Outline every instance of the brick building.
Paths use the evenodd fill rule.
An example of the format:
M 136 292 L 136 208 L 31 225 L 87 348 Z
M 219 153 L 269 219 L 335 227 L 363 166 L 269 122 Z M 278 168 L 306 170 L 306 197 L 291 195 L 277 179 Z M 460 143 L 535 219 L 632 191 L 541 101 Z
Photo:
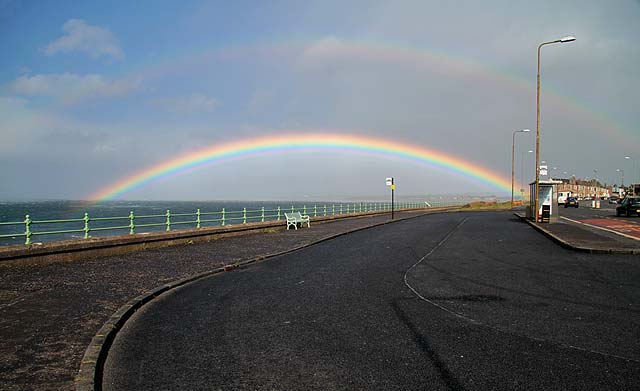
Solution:
M 563 183 L 557 185 L 557 192 L 571 192 L 571 195 L 581 198 L 593 197 L 595 195 L 599 198 L 608 198 L 611 196 L 611 192 L 610 188 L 596 180 L 584 180 L 573 177 L 569 179 L 553 179 Z

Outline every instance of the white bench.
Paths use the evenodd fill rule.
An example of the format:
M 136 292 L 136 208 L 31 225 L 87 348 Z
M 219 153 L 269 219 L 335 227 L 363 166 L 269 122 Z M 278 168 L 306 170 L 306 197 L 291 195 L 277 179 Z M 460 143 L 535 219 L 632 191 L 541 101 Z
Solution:
M 288 231 L 290 226 L 294 226 L 297 231 L 297 229 L 298 223 L 303 224 L 303 223 L 307 223 L 308 227 L 310 227 L 310 217 L 307 215 L 303 215 L 302 216 L 300 212 L 296 212 L 292 213 L 285 213 L 286 220 L 287 224 L 287 229 Z

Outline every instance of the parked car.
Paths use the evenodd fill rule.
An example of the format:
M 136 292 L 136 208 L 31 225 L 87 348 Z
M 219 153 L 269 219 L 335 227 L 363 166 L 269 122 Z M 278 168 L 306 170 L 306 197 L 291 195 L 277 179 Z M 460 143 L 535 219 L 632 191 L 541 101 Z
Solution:
M 634 214 L 640 216 L 640 197 L 625 197 L 616 208 L 616 216 L 627 215 L 625 216 L 630 216 Z
M 608 203 L 611 204 L 617 204 L 618 202 L 618 197 L 614 196 L 613 196 L 609 198 Z
M 577 208 L 579 207 L 579 203 L 576 197 L 568 197 L 565 202 L 564 206 L 565 208 L 569 207 L 573 207 Z

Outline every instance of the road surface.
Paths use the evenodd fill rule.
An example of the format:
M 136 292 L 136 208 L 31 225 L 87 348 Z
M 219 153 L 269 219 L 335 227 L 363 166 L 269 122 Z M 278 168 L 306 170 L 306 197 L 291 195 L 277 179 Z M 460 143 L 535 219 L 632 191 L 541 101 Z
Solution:
M 594 209 L 590 207 L 592 201 L 580 201 L 580 208 L 566 208 L 560 207 L 558 210 L 561 217 L 587 224 L 594 227 L 603 228 L 609 231 L 613 231 L 624 235 L 629 238 L 634 238 L 640 240 L 640 217 L 634 215 L 629 217 L 623 216 L 617 217 L 615 209 L 616 204 L 610 204 L 606 201 L 601 201 L 601 209 Z
M 384 390 L 443 389 L 637 389 L 640 382 L 640 263 L 637 256 L 623 256 L 580 254 L 560 248 L 508 212 L 487 213 L 453 213 L 427 216 L 357 232 L 239 270 L 200 280 L 153 300 L 129 320 L 114 342 L 105 365 L 103 386 L 105 390 L 216 389 L 377 389 Z

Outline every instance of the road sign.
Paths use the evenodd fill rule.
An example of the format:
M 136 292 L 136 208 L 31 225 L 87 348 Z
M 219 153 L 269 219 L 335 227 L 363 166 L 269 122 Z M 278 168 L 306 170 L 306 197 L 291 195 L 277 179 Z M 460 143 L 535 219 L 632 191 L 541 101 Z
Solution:
M 395 188 L 394 179 L 393 177 L 390 177 L 386 178 L 386 185 L 390 187 L 391 189 L 391 218 L 393 221 L 394 217 L 394 192 Z
M 540 165 L 539 167 L 540 171 L 540 175 L 546 176 L 548 173 L 548 166 L 546 165 Z

